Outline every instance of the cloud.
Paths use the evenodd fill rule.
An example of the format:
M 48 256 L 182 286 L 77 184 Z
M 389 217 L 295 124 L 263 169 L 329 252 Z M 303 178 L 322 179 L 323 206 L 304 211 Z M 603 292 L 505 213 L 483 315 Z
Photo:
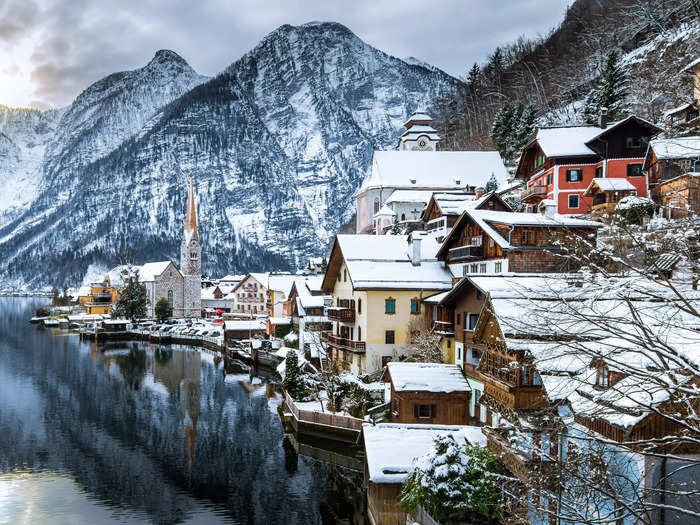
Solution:
M 437 66 L 454 75 L 462 75 L 474 61 L 483 61 L 496 45 L 511 41 L 523 33 L 532 36 L 545 31 L 559 22 L 569 0 L 512 1 L 442 0 L 438 2 L 407 0 L 400 2 L 357 0 L 350 5 L 346 0 L 330 0 L 315 2 L 303 0 L 236 0 L 160 1 L 122 0 L 118 2 L 96 2 L 89 0 L 6 0 L 0 6 L 0 45 L 12 46 L 22 39 L 33 46 L 28 64 L 19 64 L 23 68 L 30 68 L 33 91 L 27 98 L 58 106 L 67 104 L 90 84 L 111 73 L 141 67 L 146 64 L 158 49 L 172 49 L 182 56 L 200 73 L 213 76 L 252 48 L 268 33 L 285 23 L 296 25 L 315 20 L 337 21 L 345 25 L 370 44 L 390 54 L 401 57 L 412 56 Z

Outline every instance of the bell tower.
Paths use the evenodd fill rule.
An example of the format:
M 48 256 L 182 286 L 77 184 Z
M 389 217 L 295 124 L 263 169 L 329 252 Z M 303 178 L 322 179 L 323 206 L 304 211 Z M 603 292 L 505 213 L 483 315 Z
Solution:
M 401 151 L 436 151 L 438 142 L 441 140 L 436 131 L 431 125 L 433 119 L 423 111 L 417 109 L 404 124 L 406 130 L 400 137 L 398 142 L 397 149 Z
M 183 305 L 185 317 L 201 317 L 201 247 L 197 219 L 197 214 L 193 182 L 190 178 L 188 188 L 188 196 L 183 238 L 181 242 L 181 272 L 184 278 L 183 289 Z

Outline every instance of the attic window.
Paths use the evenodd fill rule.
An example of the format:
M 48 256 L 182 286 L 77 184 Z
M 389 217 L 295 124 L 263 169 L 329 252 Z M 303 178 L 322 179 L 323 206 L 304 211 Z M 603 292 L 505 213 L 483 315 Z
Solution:
M 409 179 L 411 183 L 412 184 L 416 184 L 416 179 L 414 178 L 410 178 L 412 179 Z
M 596 384 L 599 387 L 604 388 L 608 388 L 610 385 L 610 372 L 608 367 L 604 365 L 598 367 L 597 371 Z

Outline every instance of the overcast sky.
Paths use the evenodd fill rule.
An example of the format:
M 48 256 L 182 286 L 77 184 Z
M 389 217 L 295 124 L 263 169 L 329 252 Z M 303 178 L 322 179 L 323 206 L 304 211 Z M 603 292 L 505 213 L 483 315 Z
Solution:
M 496 45 L 510 42 L 522 34 L 532 37 L 546 32 L 561 21 L 570 0 L 315 0 L 94 0 L 0 0 L 0 104 L 12 106 L 59 107 L 70 103 L 79 92 L 93 82 L 113 72 L 138 68 L 146 64 L 158 49 L 171 49 L 185 58 L 200 74 L 213 75 L 244 54 L 268 33 L 285 23 L 296 25 L 316 20 L 341 22 L 368 43 L 390 54 L 400 57 L 412 56 L 435 65 L 456 76 L 462 76 L 470 64 L 483 61 Z

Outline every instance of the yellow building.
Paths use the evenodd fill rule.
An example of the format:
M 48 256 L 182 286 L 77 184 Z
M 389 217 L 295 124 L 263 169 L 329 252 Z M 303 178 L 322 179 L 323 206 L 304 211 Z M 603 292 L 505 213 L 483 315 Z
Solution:
M 421 232 L 414 232 L 407 236 L 338 235 L 335 240 L 322 287 L 324 292 L 333 294 L 333 305 L 328 311 L 328 317 L 332 322 L 332 331 L 322 334 L 331 358 L 341 363 L 343 367 L 357 374 L 372 372 L 381 368 L 389 361 L 407 353 L 411 347 L 411 332 L 422 329 L 425 324 L 422 299 L 451 288 L 452 274 L 443 264 L 435 259 L 438 246 L 434 239 Z
M 119 298 L 119 294 L 122 286 L 122 280 L 116 277 L 116 283 L 112 283 L 115 279 L 115 275 L 109 274 L 105 276 L 104 282 L 98 283 L 94 283 L 90 285 L 90 291 L 89 296 L 79 297 L 79 303 L 86 307 L 86 314 L 94 314 L 98 315 L 111 314 L 113 305 L 115 305 Z

